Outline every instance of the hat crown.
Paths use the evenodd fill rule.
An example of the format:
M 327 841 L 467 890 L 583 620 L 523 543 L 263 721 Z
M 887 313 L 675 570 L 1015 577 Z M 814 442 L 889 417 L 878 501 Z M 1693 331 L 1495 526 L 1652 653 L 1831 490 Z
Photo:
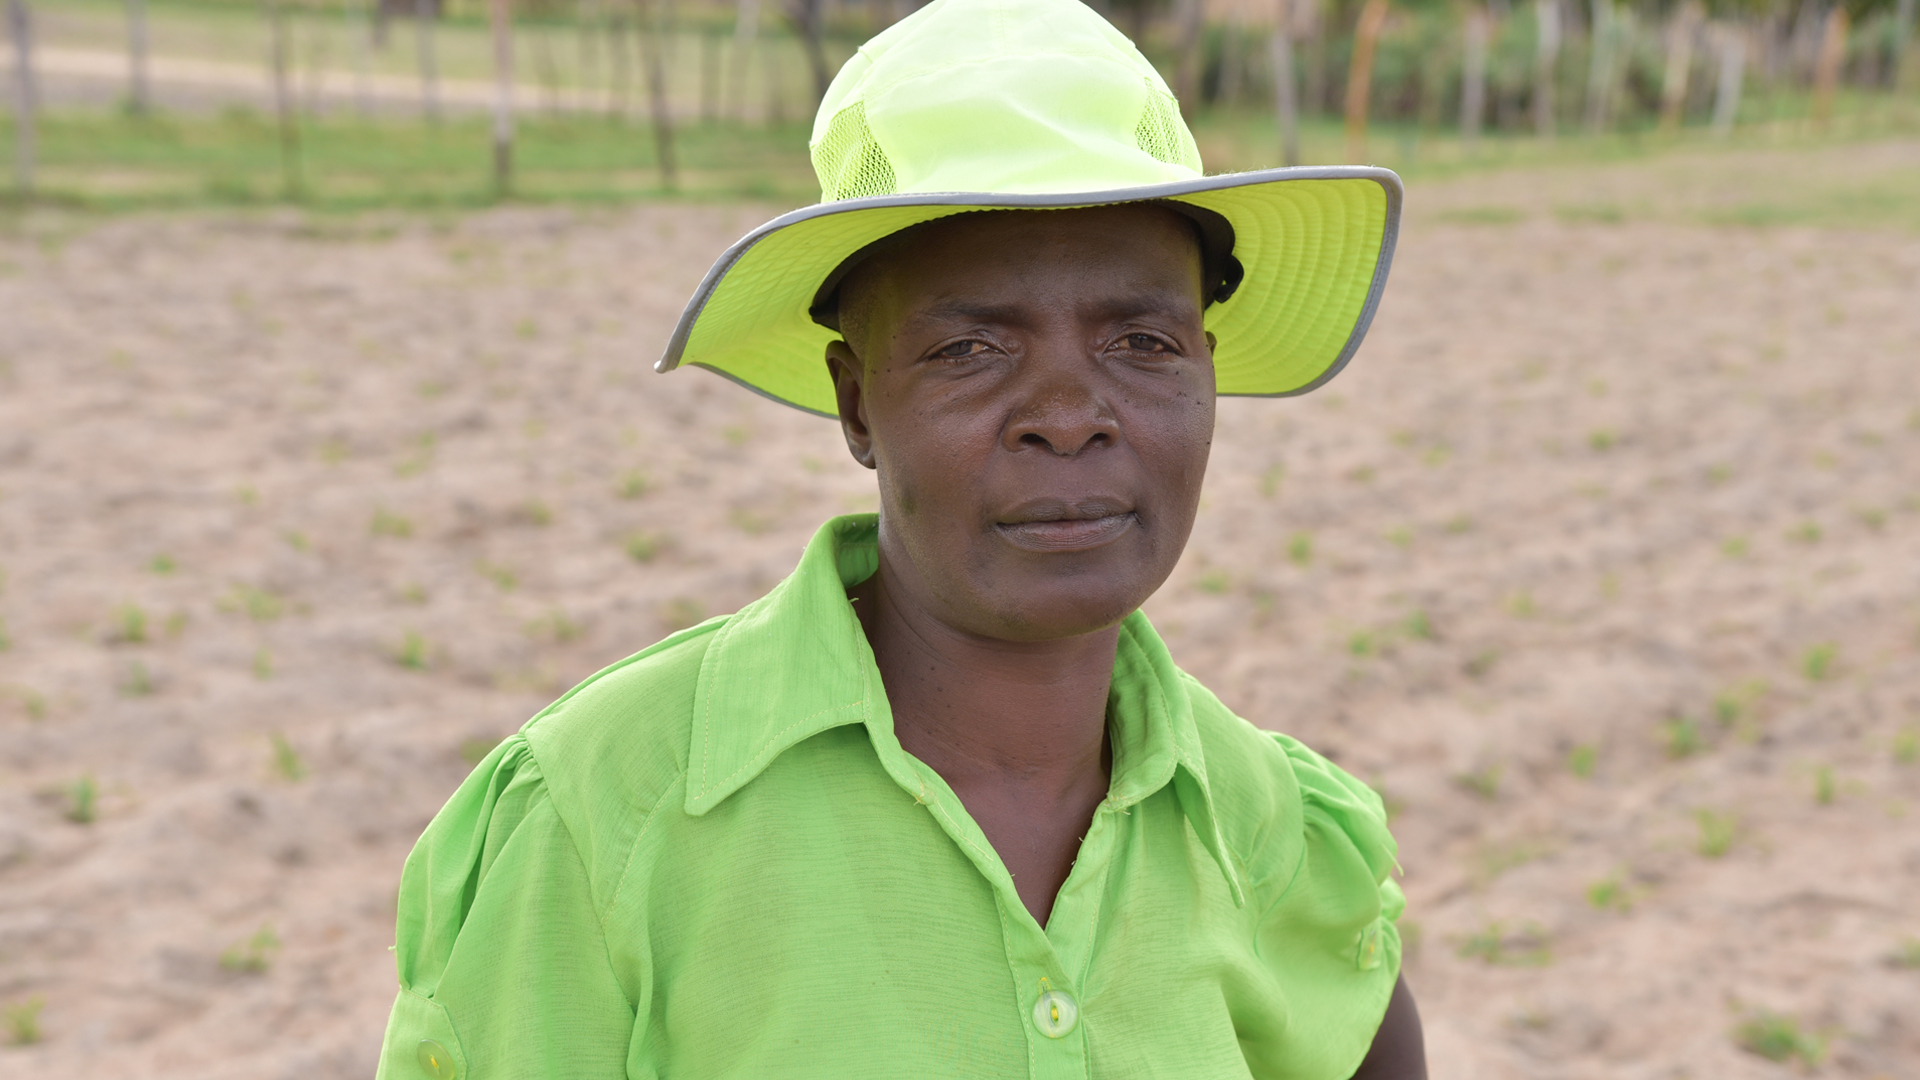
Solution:
M 864 44 L 834 78 L 817 115 L 809 148 L 825 202 L 881 195 L 968 192 L 1035 194 L 1096 191 L 1194 179 L 1202 175 L 1198 150 L 1162 77 L 1123 34 L 1078 0 L 936 0 Z

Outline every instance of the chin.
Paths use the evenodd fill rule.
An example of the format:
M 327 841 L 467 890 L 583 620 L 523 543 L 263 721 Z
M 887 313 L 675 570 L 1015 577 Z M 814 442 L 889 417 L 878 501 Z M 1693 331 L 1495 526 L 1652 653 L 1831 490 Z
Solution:
M 1077 591 L 1069 595 L 1061 595 L 1050 590 L 1029 590 L 1014 603 L 990 614 L 994 629 L 988 635 L 1002 640 L 1036 642 L 1071 639 L 1111 628 L 1137 609 L 1147 597 L 1089 596 Z

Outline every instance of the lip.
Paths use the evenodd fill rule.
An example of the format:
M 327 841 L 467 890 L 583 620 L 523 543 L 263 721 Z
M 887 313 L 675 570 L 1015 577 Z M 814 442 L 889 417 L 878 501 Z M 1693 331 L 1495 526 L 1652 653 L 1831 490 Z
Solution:
M 1138 523 L 1137 514 L 1121 500 L 1096 498 L 1071 501 L 1059 499 L 1039 499 L 1022 505 L 1003 515 L 994 525 L 997 532 L 1014 546 L 1034 552 L 1053 553 L 1091 550 L 1109 543 Z

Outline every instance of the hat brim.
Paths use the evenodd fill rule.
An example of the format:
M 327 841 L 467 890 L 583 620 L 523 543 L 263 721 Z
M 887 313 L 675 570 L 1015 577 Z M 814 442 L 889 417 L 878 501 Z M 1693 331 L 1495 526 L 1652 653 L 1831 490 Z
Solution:
M 1217 393 L 1240 396 L 1292 396 L 1312 391 L 1339 373 L 1356 353 L 1377 308 L 1389 271 L 1400 220 L 1403 186 L 1395 172 L 1373 166 L 1284 167 L 1107 191 L 1053 194 L 948 193 L 891 195 L 824 203 L 790 212 L 759 227 L 728 249 L 709 271 L 686 308 L 655 370 L 663 373 L 684 365 L 704 367 L 784 404 L 829 417 L 837 415 L 834 390 L 823 356 L 835 333 L 813 321 L 808 310 L 821 284 L 849 255 L 885 236 L 920 223 L 969 211 L 1069 209 L 1173 198 L 1211 210 L 1230 221 L 1245 279 L 1231 299 L 1207 308 L 1205 324 L 1218 340 L 1214 355 Z

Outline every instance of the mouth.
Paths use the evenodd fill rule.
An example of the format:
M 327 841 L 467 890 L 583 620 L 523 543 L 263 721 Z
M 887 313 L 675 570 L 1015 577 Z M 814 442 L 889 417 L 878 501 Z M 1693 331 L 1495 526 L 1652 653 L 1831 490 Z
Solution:
M 1073 502 L 1043 499 L 1024 504 L 1002 517 L 994 526 L 999 535 L 1017 547 L 1036 552 L 1069 552 L 1090 550 L 1107 544 L 1138 523 L 1138 517 L 1131 507 L 1117 500 L 1092 499 Z

